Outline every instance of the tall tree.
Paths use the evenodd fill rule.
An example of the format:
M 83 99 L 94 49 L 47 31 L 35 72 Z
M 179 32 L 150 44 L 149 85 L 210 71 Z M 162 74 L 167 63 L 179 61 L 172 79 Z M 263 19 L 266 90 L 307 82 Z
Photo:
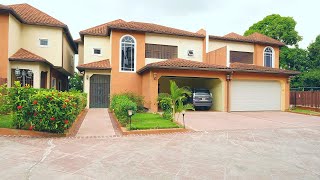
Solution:
M 69 89 L 72 90 L 83 91 L 83 78 L 79 76 L 79 74 L 75 72 L 73 76 L 69 78 Z
M 313 68 L 320 68 L 320 35 L 318 35 L 313 43 L 310 44 L 307 49 L 308 49 L 308 57 Z
M 294 47 L 296 48 L 289 48 L 285 46 L 281 48 L 280 57 L 280 67 L 283 69 L 288 69 L 298 71 L 305 71 L 309 69 L 312 69 L 312 67 L 310 67 L 308 60 L 308 51 L 300 48 Z
M 243 35 L 247 36 L 254 33 L 254 32 L 258 32 L 267 36 L 271 37 L 280 41 L 288 45 L 297 45 L 298 42 L 302 40 L 302 38 L 295 29 L 296 23 L 296 21 L 291 17 L 283 17 L 278 14 L 274 14 L 267 16 L 262 20 L 252 25 Z

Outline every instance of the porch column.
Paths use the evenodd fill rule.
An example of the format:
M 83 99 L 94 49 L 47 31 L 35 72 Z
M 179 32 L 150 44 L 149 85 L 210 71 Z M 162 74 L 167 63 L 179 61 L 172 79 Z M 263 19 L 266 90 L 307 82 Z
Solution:
M 153 72 L 151 71 L 149 82 L 150 82 L 149 85 L 150 85 L 149 87 L 150 95 L 149 93 L 150 97 L 150 111 L 153 112 L 158 112 L 158 105 L 157 101 L 158 95 L 158 81 L 160 77 L 157 76 L 159 75 L 155 72 Z

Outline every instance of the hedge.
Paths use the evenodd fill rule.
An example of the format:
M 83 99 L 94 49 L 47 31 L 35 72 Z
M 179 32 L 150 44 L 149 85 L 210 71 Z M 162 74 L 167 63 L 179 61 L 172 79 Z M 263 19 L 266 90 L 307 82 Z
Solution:
M 26 129 L 38 131 L 57 133 L 62 133 L 72 125 L 76 118 L 79 114 L 86 106 L 86 94 L 78 92 L 58 92 L 57 90 L 37 89 L 32 88 L 29 86 L 21 87 L 20 83 L 15 83 L 15 86 L 11 88 L 8 88 L 8 94 L 14 115 L 14 126 L 18 129 Z
M 117 118 L 121 124 L 123 126 L 127 126 L 125 125 L 129 123 L 128 114 L 128 110 L 133 110 L 134 113 L 136 113 L 137 109 L 137 103 L 132 101 L 132 99 L 126 94 L 119 94 L 112 96 L 111 103 L 111 108 L 114 112 Z

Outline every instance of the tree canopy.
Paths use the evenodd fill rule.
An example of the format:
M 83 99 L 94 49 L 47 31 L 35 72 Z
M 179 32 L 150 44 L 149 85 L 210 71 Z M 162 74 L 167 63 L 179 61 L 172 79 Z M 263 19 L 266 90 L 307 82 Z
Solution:
M 310 44 L 307 49 L 303 49 L 298 47 L 298 42 L 302 40 L 302 38 L 295 29 L 296 25 L 296 21 L 291 17 L 283 17 L 277 14 L 273 14 L 268 16 L 267 16 L 262 20 L 252 25 L 244 34 L 246 36 L 251 34 L 257 32 L 278 40 L 288 45 L 294 45 L 294 47 L 289 47 L 285 46 L 280 49 L 280 68 L 284 69 L 300 71 L 301 74 L 293 78 L 291 82 L 291 87 L 320 87 L 320 35 L 316 37 L 315 41 Z
M 270 37 L 278 40 L 288 45 L 297 45 L 298 42 L 302 40 L 302 38 L 295 29 L 297 23 L 296 22 L 292 17 L 283 17 L 278 14 L 273 14 L 268 16 L 267 16 L 262 20 L 254 24 L 246 31 L 245 31 L 244 35 L 247 36 L 256 32 L 263 34 Z
M 73 76 L 69 78 L 69 89 L 72 90 L 81 91 L 82 93 L 83 89 L 83 81 L 82 77 L 80 77 L 78 73 L 75 72 Z
M 314 68 L 320 68 L 320 35 L 318 35 L 313 43 L 310 44 L 307 49 L 308 51 L 309 64 Z

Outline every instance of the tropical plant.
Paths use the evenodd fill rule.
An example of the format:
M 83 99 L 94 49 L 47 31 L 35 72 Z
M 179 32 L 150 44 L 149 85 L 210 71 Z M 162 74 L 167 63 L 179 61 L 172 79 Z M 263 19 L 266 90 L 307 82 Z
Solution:
M 184 103 L 188 96 L 189 97 L 190 97 L 192 93 L 191 92 L 187 87 L 183 87 L 179 88 L 175 81 L 170 80 L 170 94 L 165 94 L 167 93 L 161 94 L 161 95 L 159 99 L 158 99 L 161 106 L 171 106 L 172 112 L 171 117 L 172 115 L 172 119 L 175 119 L 175 115 L 176 113 L 180 113 L 184 110 L 194 110 L 194 108 L 192 104 L 184 104 Z

